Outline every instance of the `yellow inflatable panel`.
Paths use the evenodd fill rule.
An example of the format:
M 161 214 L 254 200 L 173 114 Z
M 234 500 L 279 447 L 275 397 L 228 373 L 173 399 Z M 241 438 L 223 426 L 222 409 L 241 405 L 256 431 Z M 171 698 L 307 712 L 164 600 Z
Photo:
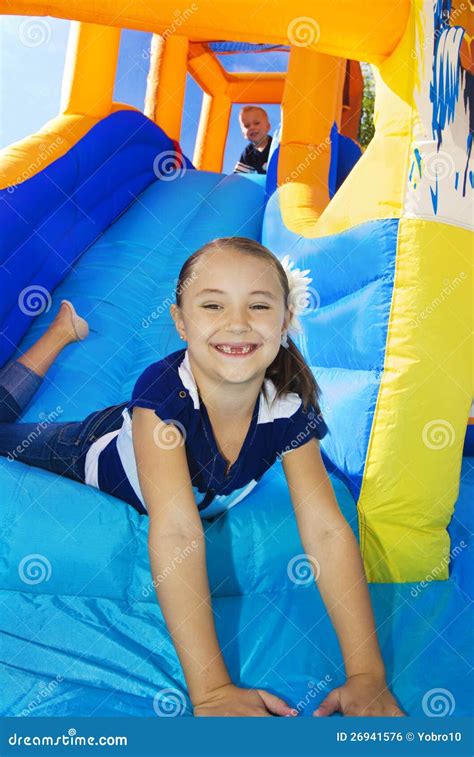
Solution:
M 227 0 L 220 2 L 213 0 L 198 0 L 177 16 L 176 0 L 160 0 L 159 4 L 140 1 L 131 3 L 127 0 L 103 0 L 99 4 L 94 0 L 50 0 L 46 2 L 31 2 L 27 0 L 4 0 L 2 12 L 6 14 L 49 16 L 116 27 L 170 34 L 178 33 L 195 41 L 222 40 L 278 44 L 294 43 L 307 45 L 330 55 L 378 63 L 384 60 L 396 47 L 406 25 L 410 6 L 409 0 L 379 0 L 375 3 L 340 0 L 337 7 L 333 0 L 294 0 L 290 3 L 273 0 L 258 4 L 251 0 Z
M 472 339 L 472 267 L 466 256 L 472 238 L 467 230 L 416 219 L 402 219 L 400 223 L 396 267 L 396 277 L 387 340 L 385 364 L 370 439 L 364 478 L 359 501 L 360 542 L 368 581 L 416 581 L 429 574 L 440 562 L 439 580 L 448 577 L 448 564 L 441 559 L 449 549 L 448 527 L 458 493 L 464 434 L 471 401 Z

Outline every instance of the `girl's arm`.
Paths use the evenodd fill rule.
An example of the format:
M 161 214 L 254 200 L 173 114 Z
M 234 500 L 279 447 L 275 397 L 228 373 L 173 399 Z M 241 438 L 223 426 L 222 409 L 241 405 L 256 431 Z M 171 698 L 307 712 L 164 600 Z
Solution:
M 306 554 L 319 562 L 319 575 L 317 585 L 337 634 L 343 655 L 347 677 L 365 673 L 385 679 L 385 670 L 377 639 L 372 609 L 362 560 L 356 538 L 340 510 L 320 454 L 319 444 L 314 438 L 284 456 L 282 462 L 289 489 L 302 542 Z
M 214 624 L 205 557 L 205 540 L 200 516 L 194 498 L 184 444 L 180 432 L 171 424 L 164 423 L 153 410 L 135 406 L 133 411 L 132 434 L 140 487 L 146 503 L 150 519 L 148 545 L 156 594 L 183 669 L 195 716 L 264 716 L 297 714 L 283 699 L 261 689 L 242 689 L 232 684 L 219 647 Z
M 156 594 L 184 672 L 191 702 L 202 701 L 213 691 L 231 682 L 218 645 L 211 604 L 205 555 L 205 540 L 201 521 L 193 494 L 183 438 L 175 426 L 163 422 L 153 410 L 136 406 L 133 410 L 132 435 L 140 486 L 149 514 L 148 548 Z

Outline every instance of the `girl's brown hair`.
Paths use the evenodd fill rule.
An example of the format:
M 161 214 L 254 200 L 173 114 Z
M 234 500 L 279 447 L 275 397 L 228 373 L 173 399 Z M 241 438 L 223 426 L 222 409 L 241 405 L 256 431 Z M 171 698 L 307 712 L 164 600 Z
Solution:
M 281 347 L 273 362 L 267 368 L 265 376 L 273 381 L 276 387 L 275 399 L 289 392 L 295 392 L 301 397 L 305 411 L 311 403 L 318 415 L 321 414 L 319 403 L 321 392 L 312 372 L 289 335 L 288 336 L 289 348 Z M 188 258 L 183 265 L 179 274 L 176 287 L 176 305 L 181 308 L 182 302 L 182 294 L 185 282 L 191 277 L 193 267 L 197 260 L 208 252 L 222 250 L 230 250 L 267 260 L 274 268 L 278 276 L 283 293 L 285 307 L 289 301 L 289 287 L 288 280 L 285 270 L 278 259 L 269 249 L 257 242 L 248 238 L 235 236 L 218 238 L 203 245 Z M 264 384 L 263 390 L 268 401 Z

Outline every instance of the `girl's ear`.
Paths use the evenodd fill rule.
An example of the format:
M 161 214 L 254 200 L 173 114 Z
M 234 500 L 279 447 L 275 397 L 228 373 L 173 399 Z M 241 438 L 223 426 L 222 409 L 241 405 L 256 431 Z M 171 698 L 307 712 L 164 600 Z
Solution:
M 184 325 L 182 319 L 180 311 L 180 309 L 177 305 L 173 303 L 170 307 L 170 313 L 172 317 L 176 328 L 179 332 L 179 328 L 183 328 Z
M 292 316 L 292 311 L 288 308 L 286 308 L 284 320 L 284 328 L 286 331 L 289 327 L 291 322 Z

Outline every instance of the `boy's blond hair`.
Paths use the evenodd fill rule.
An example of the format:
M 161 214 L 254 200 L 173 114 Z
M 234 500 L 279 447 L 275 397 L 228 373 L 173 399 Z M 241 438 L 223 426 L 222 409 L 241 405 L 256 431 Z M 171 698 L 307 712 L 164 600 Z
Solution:
M 243 116 L 243 114 L 251 110 L 256 110 L 261 112 L 269 121 L 268 116 L 268 115 L 265 109 L 260 106 L 256 105 L 245 105 L 240 109 L 239 114 L 239 119 L 241 120 Z

